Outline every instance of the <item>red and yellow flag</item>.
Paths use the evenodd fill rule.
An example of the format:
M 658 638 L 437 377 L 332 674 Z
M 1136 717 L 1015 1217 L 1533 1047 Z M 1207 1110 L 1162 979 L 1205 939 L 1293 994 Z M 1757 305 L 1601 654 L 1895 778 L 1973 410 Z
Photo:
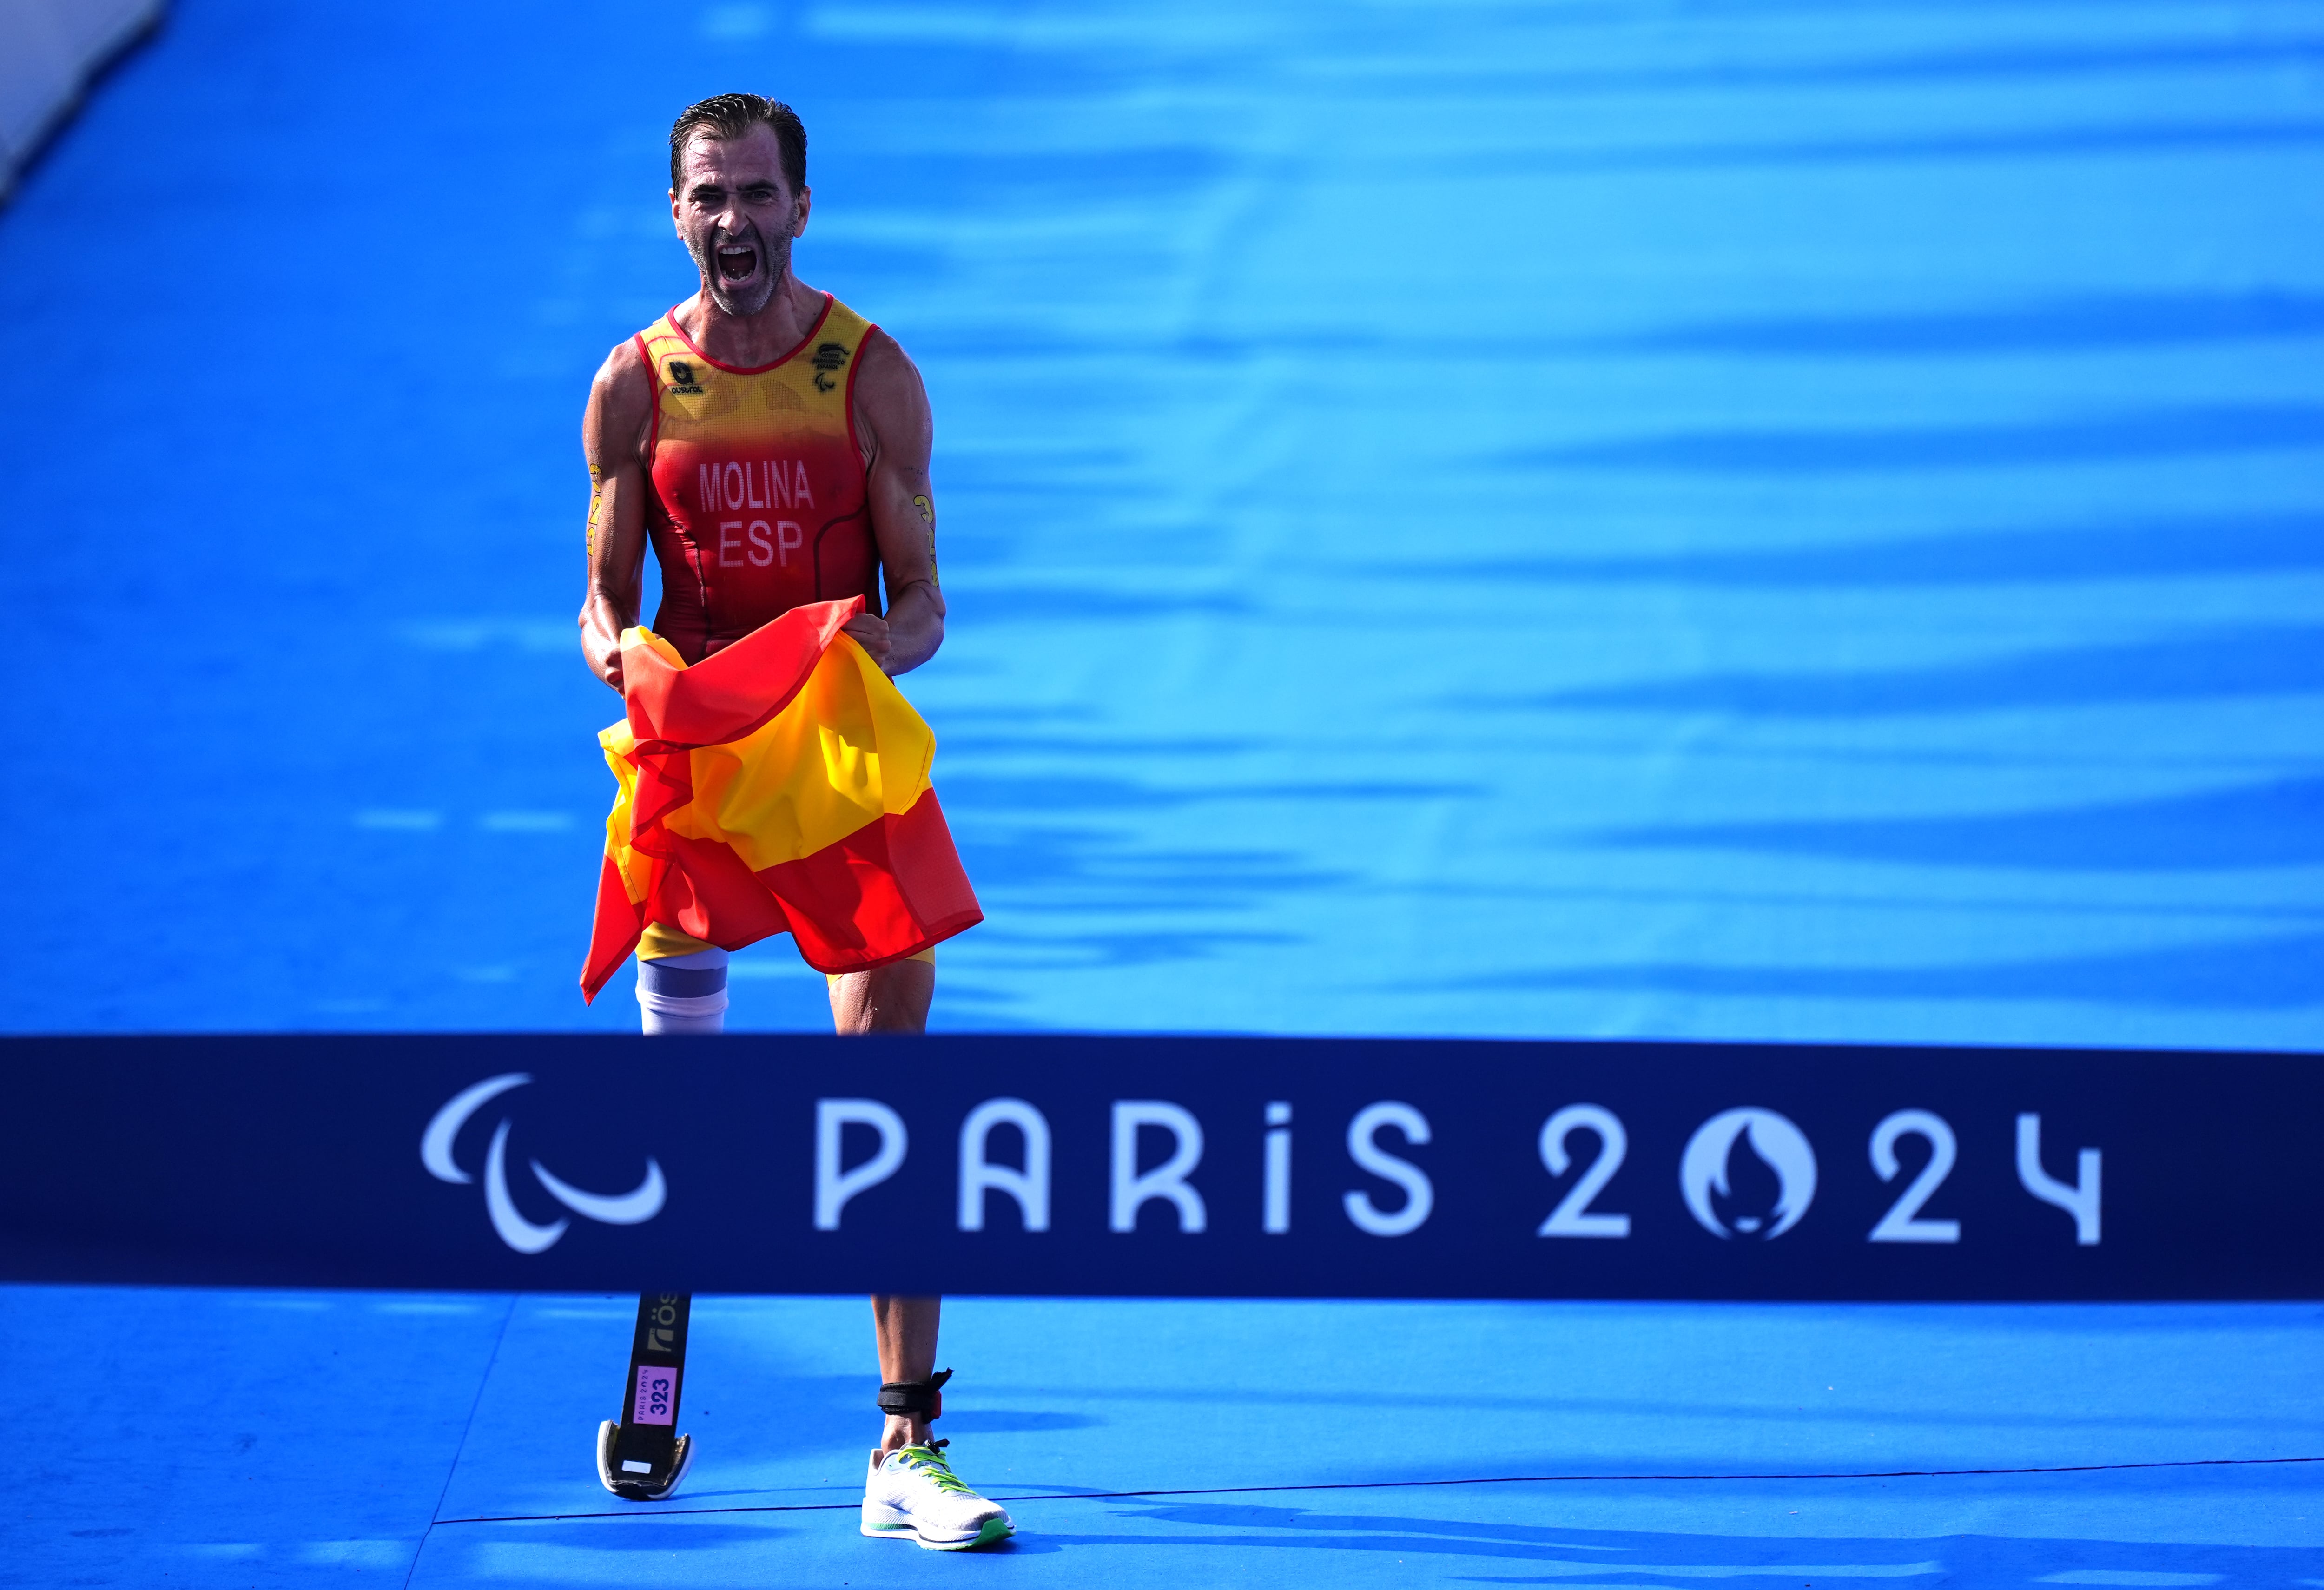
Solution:
M 619 787 L 610 817 L 583 992 L 590 1000 L 629 957 L 650 921 L 731 950 L 788 930 L 810 965 L 825 973 L 856 972 L 904 959 L 982 920 L 929 781 L 934 735 L 870 656 L 840 629 L 864 606 L 853 597 L 799 606 L 689 668 L 668 642 L 641 627 L 622 635 L 626 717 L 598 735 Z

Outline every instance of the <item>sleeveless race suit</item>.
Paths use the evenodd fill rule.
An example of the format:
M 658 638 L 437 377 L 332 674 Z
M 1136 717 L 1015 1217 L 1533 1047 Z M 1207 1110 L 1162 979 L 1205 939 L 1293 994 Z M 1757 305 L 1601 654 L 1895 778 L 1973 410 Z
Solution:
M 656 386 L 648 447 L 647 526 L 662 575 L 663 596 L 652 627 L 692 665 L 803 603 L 862 595 L 870 612 L 883 615 L 877 543 L 870 517 L 867 476 L 853 421 L 853 383 L 872 324 L 826 293 L 822 312 L 798 344 L 770 365 L 742 369 L 704 355 L 668 312 L 634 338 Z M 645 960 L 689 954 L 710 947 L 658 921 L 646 927 L 638 952 Z M 913 959 L 933 961 L 933 950 L 922 950 Z
M 647 524 L 662 576 L 663 597 L 652 626 L 692 665 L 801 604 L 861 595 L 872 614 L 882 614 L 878 550 L 870 516 L 866 472 L 853 422 L 853 384 L 871 324 L 826 293 L 821 313 L 800 343 L 771 364 L 748 369 L 725 365 L 705 355 L 667 313 L 634 338 L 656 384 L 647 456 L 652 486 L 646 506 Z

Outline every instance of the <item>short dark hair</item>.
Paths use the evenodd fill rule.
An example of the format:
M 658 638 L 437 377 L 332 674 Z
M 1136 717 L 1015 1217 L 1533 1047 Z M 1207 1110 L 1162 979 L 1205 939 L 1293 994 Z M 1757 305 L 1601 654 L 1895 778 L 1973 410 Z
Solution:
M 795 191 L 806 187 L 807 135 L 799 117 L 789 106 L 752 93 L 720 94 L 687 107 L 673 125 L 669 143 L 672 192 L 680 190 L 683 153 L 689 139 L 698 134 L 723 141 L 742 138 L 753 125 L 766 124 L 776 135 L 783 174 Z

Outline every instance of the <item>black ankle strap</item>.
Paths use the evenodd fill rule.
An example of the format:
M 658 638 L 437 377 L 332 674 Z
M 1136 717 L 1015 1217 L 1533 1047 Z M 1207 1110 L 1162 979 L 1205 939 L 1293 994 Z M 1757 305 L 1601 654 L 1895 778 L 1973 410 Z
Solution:
M 925 1419 L 933 1415 L 937 1405 L 937 1393 L 953 1374 L 952 1370 L 938 1371 L 928 1382 L 883 1382 L 878 1399 L 878 1407 L 886 1414 Z

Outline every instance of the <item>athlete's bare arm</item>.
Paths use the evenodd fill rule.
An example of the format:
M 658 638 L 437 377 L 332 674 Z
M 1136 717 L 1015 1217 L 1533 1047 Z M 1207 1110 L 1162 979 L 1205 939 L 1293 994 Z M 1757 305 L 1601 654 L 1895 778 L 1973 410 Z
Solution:
M 587 585 L 579 620 L 584 653 L 594 673 L 618 692 L 622 689 L 620 635 L 638 622 L 646 540 L 644 502 L 650 485 L 643 455 L 654 400 L 651 375 L 633 342 L 623 342 L 610 353 L 593 382 L 583 421 L 583 442 L 592 485 L 587 532 Z
M 933 657 L 943 640 L 945 606 L 937 581 L 933 493 L 927 474 L 934 436 L 930 407 L 918 371 L 893 337 L 875 330 L 863 343 L 854 392 L 855 420 L 866 466 L 870 512 L 884 575 L 889 612 L 885 619 L 866 614 L 850 622 L 845 630 L 891 675 L 906 672 Z

